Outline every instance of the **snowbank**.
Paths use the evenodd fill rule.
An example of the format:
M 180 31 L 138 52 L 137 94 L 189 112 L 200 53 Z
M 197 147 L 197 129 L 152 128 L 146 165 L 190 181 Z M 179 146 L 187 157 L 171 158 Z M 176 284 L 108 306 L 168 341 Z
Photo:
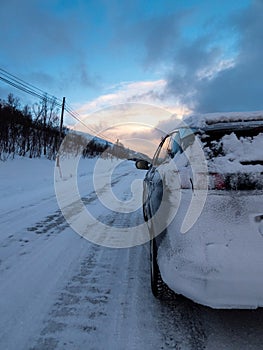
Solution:
M 55 162 L 44 158 L 36 158 L 32 159 L 25 157 L 18 157 L 13 160 L 8 160 L 4 162 L 0 162 L 0 195 L 1 199 L 0 204 L 0 209 L 2 213 L 8 210 L 12 210 L 33 203 L 41 198 L 46 198 L 51 196 L 55 196 L 54 185 L 54 171 L 59 172 Z M 80 161 L 77 173 L 79 177 L 92 173 L 97 158 L 86 158 Z M 74 175 L 73 170 L 61 167 L 62 176 L 62 180 L 65 181 Z

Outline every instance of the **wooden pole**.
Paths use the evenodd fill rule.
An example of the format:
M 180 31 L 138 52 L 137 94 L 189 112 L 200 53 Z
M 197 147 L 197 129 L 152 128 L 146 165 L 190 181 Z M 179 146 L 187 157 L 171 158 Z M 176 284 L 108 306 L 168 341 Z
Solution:
M 60 130 L 59 145 L 60 145 L 62 137 L 63 123 L 64 112 L 65 106 L 65 97 L 63 97 L 62 106 L 61 112 L 60 125 Z
M 61 113 L 60 123 L 59 138 L 59 148 L 61 145 L 62 136 L 63 126 L 63 121 L 65 106 L 65 97 L 63 97 Z M 60 177 L 62 178 L 62 174 L 60 166 L 59 156 L 59 152 L 58 150 L 57 157 L 57 166 L 59 169 L 60 173 Z

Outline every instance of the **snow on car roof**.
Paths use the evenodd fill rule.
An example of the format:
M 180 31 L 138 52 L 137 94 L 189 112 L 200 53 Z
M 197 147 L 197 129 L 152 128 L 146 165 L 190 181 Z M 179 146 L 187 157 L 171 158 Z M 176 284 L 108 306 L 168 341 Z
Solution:
M 263 121 L 263 111 L 253 111 L 249 112 L 229 112 L 225 113 L 223 112 L 219 113 L 197 114 L 188 116 L 183 119 L 183 122 L 187 124 L 190 128 L 205 128 L 210 125 L 225 123 L 237 122 L 258 121 Z

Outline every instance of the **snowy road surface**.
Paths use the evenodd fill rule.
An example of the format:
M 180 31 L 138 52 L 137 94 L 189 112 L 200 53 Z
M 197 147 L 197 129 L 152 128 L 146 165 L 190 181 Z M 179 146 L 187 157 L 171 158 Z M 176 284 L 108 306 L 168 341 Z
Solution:
M 65 221 L 58 207 L 50 180 L 41 181 L 41 190 L 34 190 L 34 181 L 29 182 L 28 189 L 25 179 L 18 192 L 16 186 L 18 181 L 13 182 L 11 178 L 7 179 L 5 173 L 11 165 L 6 165 L 6 169 L 2 168 L 2 188 L 0 225 L 1 229 L 0 242 L 0 349 L 20 350 L 69 349 L 99 350 L 104 349 L 116 350 L 129 349 L 209 349 L 213 350 L 226 349 L 263 349 L 263 310 L 213 310 L 196 304 L 183 298 L 163 301 L 156 300 L 150 292 L 149 253 L 147 244 L 127 249 L 114 249 L 95 245 L 77 235 Z M 113 182 L 116 190 L 129 180 L 142 177 L 144 173 L 136 171 L 131 161 L 122 167 L 115 175 L 117 180 Z M 111 217 L 111 221 L 120 224 L 121 217 L 117 213 Z M 131 219 L 133 223 L 141 220 L 137 211 Z M 91 175 L 87 174 L 81 178 L 84 184 Z M 29 164 L 20 171 L 31 172 Z M 119 176 L 121 171 L 125 171 L 126 177 Z M 24 196 L 30 187 L 30 196 Z M 16 160 L 16 168 L 21 165 Z M 10 187 L 4 191 L 8 183 Z M 130 224 L 122 221 L 122 225 Z

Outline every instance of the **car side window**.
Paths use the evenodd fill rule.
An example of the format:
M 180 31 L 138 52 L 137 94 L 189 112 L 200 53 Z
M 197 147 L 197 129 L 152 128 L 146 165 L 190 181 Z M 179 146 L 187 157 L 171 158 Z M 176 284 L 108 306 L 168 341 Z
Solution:
M 171 158 L 175 158 L 174 157 L 178 152 L 181 153 L 182 153 L 181 140 L 179 132 L 174 133 L 171 137 L 172 137 L 171 150 Z
M 193 130 L 189 128 L 182 128 L 180 131 L 181 144 L 180 144 L 183 151 L 184 151 L 193 143 L 195 139 L 195 135 Z
M 155 154 L 153 161 L 154 165 L 157 166 L 164 162 L 167 159 L 169 152 L 170 136 L 166 136 L 162 141 L 159 146 Z
M 165 137 L 159 146 L 155 154 L 153 162 L 155 166 L 157 166 L 170 159 L 173 158 L 176 153 L 180 150 L 179 141 L 178 136 L 179 138 L 179 133 L 177 132 L 172 134 Z

